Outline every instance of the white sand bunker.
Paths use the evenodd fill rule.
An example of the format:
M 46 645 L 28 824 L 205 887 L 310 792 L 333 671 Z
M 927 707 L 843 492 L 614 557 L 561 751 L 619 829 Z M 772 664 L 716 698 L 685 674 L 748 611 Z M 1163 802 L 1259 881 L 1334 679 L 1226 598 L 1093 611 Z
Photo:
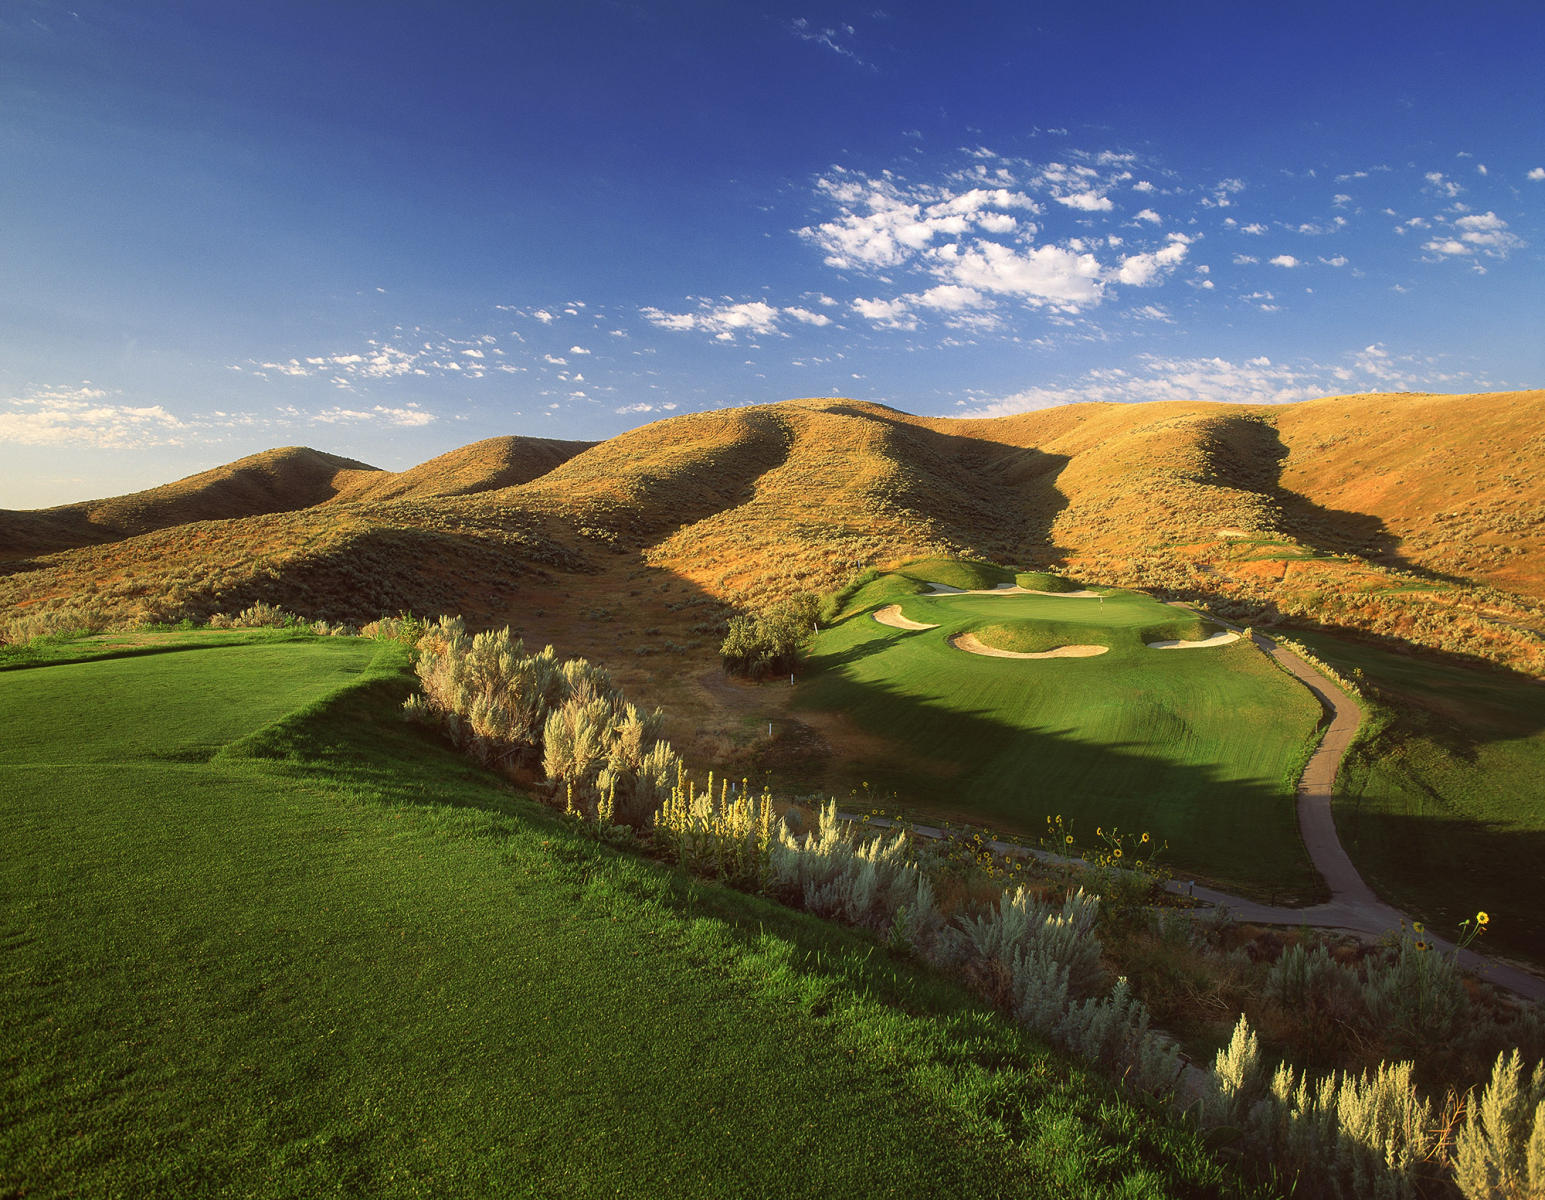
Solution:
M 1036 595 L 1063 598 L 1098 598 L 1102 593 L 1087 589 L 1065 592 L 1055 592 L 1026 589 L 1014 584 L 999 584 L 990 589 L 966 590 L 938 583 L 928 583 L 929 594 L 976 595 Z
M 1147 647 L 1153 649 L 1188 649 L 1214 647 L 1228 644 L 1238 640 L 1241 635 L 1236 632 L 1222 632 L 1200 640 L 1168 640 L 1146 643 Z
M 985 645 L 973 633 L 965 633 L 949 639 L 949 644 L 955 648 L 970 653 L 984 656 L 1015 659 L 1042 659 L 1094 657 L 1108 652 L 1108 647 L 1096 645 L 1066 645 L 1044 652 L 1028 653 L 1003 650 Z
M 911 620 L 902 615 L 899 604 L 892 604 L 876 610 L 872 615 L 877 622 L 890 627 L 906 630 L 924 630 L 937 628 L 937 625 L 920 623 Z

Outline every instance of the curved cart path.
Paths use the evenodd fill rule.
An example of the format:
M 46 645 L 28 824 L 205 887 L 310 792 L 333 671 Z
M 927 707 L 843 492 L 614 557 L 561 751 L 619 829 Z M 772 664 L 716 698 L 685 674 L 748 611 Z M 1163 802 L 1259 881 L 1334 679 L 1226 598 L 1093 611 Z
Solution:
M 1330 901 L 1301 909 L 1263 905 L 1208 888 L 1170 883 L 1170 888 L 1227 910 L 1234 919 L 1259 924 L 1304 925 L 1378 936 L 1412 921 L 1405 913 L 1381 901 L 1362 878 L 1339 840 L 1331 808 L 1336 774 L 1361 722 L 1361 709 L 1345 690 L 1305 661 L 1262 634 L 1252 634 L 1254 643 L 1297 679 L 1320 701 L 1329 719 L 1322 741 L 1304 768 L 1297 790 L 1297 814 L 1301 835 L 1310 858 L 1332 892 Z M 1545 1003 L 1545 979 L 1469 949 L 1459 951 L 1459 965 L 1490 981 L 1537 1002 Z M 1430 934 L 1426 938 L 1444 952 L 1455 950 L 1454 943 Z

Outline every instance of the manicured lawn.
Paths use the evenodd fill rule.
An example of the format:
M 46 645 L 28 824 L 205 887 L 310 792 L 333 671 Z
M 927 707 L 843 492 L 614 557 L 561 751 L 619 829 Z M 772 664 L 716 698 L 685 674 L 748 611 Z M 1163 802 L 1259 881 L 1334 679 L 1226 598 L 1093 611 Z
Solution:
M 1361 873 L 1392 902 L 1451 933 L 1462 920 L 1483 909 L 1492 918 L 1484 940 L 1490 950 L 1525 954 L 1545 964 L 1545 688 L 1534 680 L 1492 668 L 1452 665 L 1415 655 L 1401 655 L 1322 634 L 1303 634 L 1301 639 L 1340 671 L 1361 670 L 1392 706 L 1384 731 L 1354 749 L 1337 783 L 1336 818 L 1340 836 Z
M 1103 599 L 1033 596 L 918 595 L 915 583 L 886 576 L 853 596 L 848 617 L 820 634 L 797 704 L 845 713 L 870 738 L 878 737 L 895 751 L 871 751 L 853 765 L 859 779 L 923 812 L 967 819 L 1030 835 L 1042 833 L 1046 816 L 1060 814 L 1089 838 L 1098 826 L 1147 831 L 1168 844 L 1170 864 L 1258 894 L 1314 898 L 1321 885 L 1297 836 L 1292 787 L 1319 720 L 1319 707 L 1310 695 L 1246 642 L 1191 650 L 1152 650 L 1144 641 L 1204 636 L 1203 622 L 1142 595 L 1111 591 Z M 1063 643 L 1107 646 L 1099 657 L 1034 660 L 989 659 L 952 648 L 948 637 L 970 631 L 1002 650 L 1041 651 Z M 940 628 L 903 632 L 871 620 L 872 607 L 899 599 L 903 617 Z
M 1128 1105 L 935 978 L 844 930 L 708 885 L 600 843 L 525 800 L 397 714 L 410 685 L 399 648 L 343 639 L 279 644 L 253 643 L 0 673 L 0 809 L 8 832 L 0 870 L 0 1194 L 93 1196 L 532 1195 L 768 1196 L 1209 1195 L 1232 1186 L 1194 1138 Z

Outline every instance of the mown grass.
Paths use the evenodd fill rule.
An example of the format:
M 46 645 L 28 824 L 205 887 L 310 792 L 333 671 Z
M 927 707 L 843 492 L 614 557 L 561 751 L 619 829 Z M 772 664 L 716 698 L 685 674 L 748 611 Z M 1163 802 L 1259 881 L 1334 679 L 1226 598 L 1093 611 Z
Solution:
M 846 619 L 818 635 L 796 705 L 841 712 L 894 752 L 870 751 L 853 764 L 855 779 L 924 813 L 962 818 L 1033 836 L 1043 833 L 1045 817 L 1059 813 L 1088 838 L 1100 826 L 1149 831 L 1169 846 L 1173 866 L 1259 895 L 1313 898 L 1322 886 L 1297 835 L 1293 794 L 1306 743 L 1315 738 L 1320 709 L 1310 695 L 1246 642 L 1198 650 L 1152 651 L 1143 642 L 1163 638 L 1200 638 L 1211 628 L 1195 618 L 1133 592 L 1108 591 L 1102 599 L 1031 596 L 919 595 L 917 582 L 892 576 L 876 579 L 853 595 Z M 1029 661 L 986 658 L 953 649 L 948 638 L 969 630 L 998 648 L 1040 651 L 1062 643 L 1109 646 L 1099 657 Z M 872 621 L 868 611 L 884 602 L 899 602 L 904 616 L 937 629 L 900 632 Z M 936 776 L 911 767 L 921 757 L 943 765 Z
M 8 850 L 0 864 L 5 970 L 0 975 L 0 1193 L 20 1195 L 670 1195 L 674 1196 L 1197 1195 L 1228 1193 L 1237 1185 L 1188 1134 L 1135 1108 L 970 1002 L 964 992 L 838 928 L 683 876 L 595 841 L 517 795 L 398 715 L 410 683 L 399 648 L 337 639 L 295 645 L 255 644 L 39 668 L 0 675 L 0 720 L 13 734 L 0 758 Z
M 1491 668 L 1456 665 L 1388 651 L 1318 633 L 1294 634 L 1343 674 L 1359 670 L 1377 691 L 1375 719 L 1348 757 L 1338 779 L 1335 813 L 1340 836 L 1361 873 L 1392 902 L 1448 933 L 1480 909 L 1490 914 L 1486 948 L 1523 954 L 1545 963 L 1545 709 L 1545 689 L 1537 680 Z

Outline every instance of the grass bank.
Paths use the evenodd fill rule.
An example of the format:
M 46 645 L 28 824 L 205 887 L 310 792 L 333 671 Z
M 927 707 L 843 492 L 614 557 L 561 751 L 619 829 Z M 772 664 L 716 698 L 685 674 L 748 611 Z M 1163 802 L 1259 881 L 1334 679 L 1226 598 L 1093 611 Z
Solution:
M 1455 665 L 1417 654 L 1403 655 L 1323 634 L 1294 634 L 1343 674 L 1360 671 L 1376 696 L 1376 716 L 1349 755 L 1338 778 L 1335 814 L 1340 837 L 1362 874 L 1391 902 L 1449 933 L 1479 909 L 1491 914 L 1486 949 L 1521 954 L 1545 964 L 1545 802 L 1545 689 L 1536 680 L 1500 669 Z

